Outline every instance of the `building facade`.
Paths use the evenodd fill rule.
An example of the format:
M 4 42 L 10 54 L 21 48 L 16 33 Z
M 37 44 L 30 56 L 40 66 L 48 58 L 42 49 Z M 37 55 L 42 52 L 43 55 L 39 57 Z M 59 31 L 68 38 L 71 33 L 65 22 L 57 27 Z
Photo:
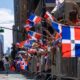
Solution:
M 23 33 L 24 35 L 23 25 L 24 25 L 27 18 L 27 0 L 14 0 L 14 14 L 15 18 L 14 16 L 15 21 L 15 25 L 13 27 L 13 31 L 14 29 L 13 34 L 13 43 L 19 42 L 23 40 Z M 19 31 L 20 31 L 20 32 L 19 33 Z
M 65 21 L 68 21 L 69 15 L 69 14 L 74 8 L 74 6 L 76 10 L 77 9 L 79 17 L 80 15 L 80 0 L 64 0 L 63 6 L 58 10 L 54 13 L 54 14 L 56 18 L 64 16 L 65 17 L 63 17 Z
M 48 10 L 49 10 L 53 8 L 53 4 L 54 0 L 49 0 L 51 1 L 47 0 L 14 0 L 14 14 L 15 18 L 14 16 L 15 21 L 15 25 L 13 27 L 13 31 L 14 29 L 13 34 L 13 43 L 19 42 L 24 40 L 25 39 L 24 35 L 25 37 L 24 26 L 25 24 L 27 19 L 29 16 L 31 12 L 35 12 L 37 15 L 41 15 L 42 9 L 45 2 Z
M 0 59 L 1 59 L 4 53 L 3 48 L 4 50 L 4 40 L 3 35 L 0 34 Z
M 70 11 L 74 10 L 74 7 L 78 12 L 78 17 L 80 14 L 80 6 L 79 8 L 80 4 L 80 0 L 65 0 L 64 4 L 65 2 L 64 7 L 65 20 L 68 20 Z
M 26 23 L 26 21 L 29 16 L 31 12 L 35 12 L 37 6 L 40 0 L 14 0 L 14 14 L 15 18 L 14 16 L 15 21 L 15 25 L 13 27 L 14 31 L 13 32 L 13 43 L 19 42 L 24 40 L 26 35 L 25 34 L 24 30 L 24 26 Z

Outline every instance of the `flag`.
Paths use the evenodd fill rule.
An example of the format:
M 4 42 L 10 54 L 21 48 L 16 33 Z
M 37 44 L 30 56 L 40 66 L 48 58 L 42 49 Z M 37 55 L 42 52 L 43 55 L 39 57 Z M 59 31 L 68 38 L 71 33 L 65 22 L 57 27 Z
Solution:
M 60 44 L 62 40 L 63 39 L 59 38 L 51 43 L 53 44 L 51 45 L 56 46 L 60 41 Z
M 29 40 L 31 45 L 35 42 L 37 41 L 35 40 Z
M 26 20 L 26 25 L 24 27 L 26 31 L 30 31 L 30 30 L 34 25 L 34 23 L 29 21 L 30 20 Z
M 56 30 L 58 33 L 62 33 L 62 25 L 58 23 L 54 22 L 52 22 L 52 28 Z
M 25 61 L 23 59 L 20 63 L 20 66 L 21 70 L 25 70 Z
M 33 27 L 29 24 L 26 24 L 24 27 L 26 31 L 31 31 L 29 30 Z
M 47 10 L 44 16 L 44 18 L 49 19 L 52 21 L 54 21 L 54 18 Z
M 31 31 L 29 31 L 28 34 L 28 38 L 30 39 L 39 40 L 40 39 L 42 35 L 39 33 Z
M 80 57 L 80 28 L 78 27 L 72 26 L 74 27 L 68 26 L 62 26 L 62 56 L 65 57 Z
M 28 70 L 28 61 L 25 61 L 25 70 Z
M 20 42 L 19 48 L 23 48 L 24 46 L 25 41 L 21 41 L 23 42 Z
M 64 0 L 56 0 L 56 5 L 52 11 L 50 12 L 53 13 L 62 7 Z
M 24 47 L 31 48 L 33 46 L 31 45 L 29 40 L 26 40 L 24 44 Z
M 24 47 L 31 48 L 33 43 L 36 41 L 34 40 L 26 40 L 24 44 Z
M 30 16 L 28 20 L 32 22 L 34 22 L 34 24 L 36 24 L 40 23 L 42 18 L 38 16 L 37 16 L 34 14 L 30 15 Z

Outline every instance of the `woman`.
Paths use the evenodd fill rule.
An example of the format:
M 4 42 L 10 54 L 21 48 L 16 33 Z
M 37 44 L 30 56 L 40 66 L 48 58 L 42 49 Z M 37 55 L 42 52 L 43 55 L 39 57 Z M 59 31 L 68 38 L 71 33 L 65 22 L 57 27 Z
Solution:
M 7 74 L 8 74 L 10 67 L 9 61 L 8 57 L 4 57 L 3 59 L 4 67 L 5 70 Z

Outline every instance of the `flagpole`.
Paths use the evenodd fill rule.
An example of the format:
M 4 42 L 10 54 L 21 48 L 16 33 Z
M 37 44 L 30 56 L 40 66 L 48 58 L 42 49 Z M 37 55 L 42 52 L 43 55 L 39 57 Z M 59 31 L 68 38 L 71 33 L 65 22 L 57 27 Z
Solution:
M 45 21 L 44 16 L 46 11 L 46 7 L 45 2 L 44 0 L 40 0 L 42 1 L 42 10 L 41 15 L 42 19 L 41 24 L 41 33 L 43 33 L 43 29 L 45 22 L 44 24 Z M 42 39 L 44 38 L 43 36 Z

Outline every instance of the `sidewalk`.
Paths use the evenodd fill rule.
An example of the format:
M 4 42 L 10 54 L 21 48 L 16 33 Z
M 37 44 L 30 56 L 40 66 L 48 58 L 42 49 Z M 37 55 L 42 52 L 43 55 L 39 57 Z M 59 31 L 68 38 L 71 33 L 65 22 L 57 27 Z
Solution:
M 9 72 L 7 76 L 6 72 L 0 72 L 0 80 L 32 80 L 30 79 L 29 79 L 23 75 L 19 73 L 13 72 Z
M 48 80 L 46 79 L 50 80 L 52 79 L 48 79 L 51 75 L 51 73 L 47 72 L 42 72 L 37 74 L 28 72 L 25 72 L 21 74 L 25 75 L 24 76 L 32 80 L 34 79 L 35 80 Z

